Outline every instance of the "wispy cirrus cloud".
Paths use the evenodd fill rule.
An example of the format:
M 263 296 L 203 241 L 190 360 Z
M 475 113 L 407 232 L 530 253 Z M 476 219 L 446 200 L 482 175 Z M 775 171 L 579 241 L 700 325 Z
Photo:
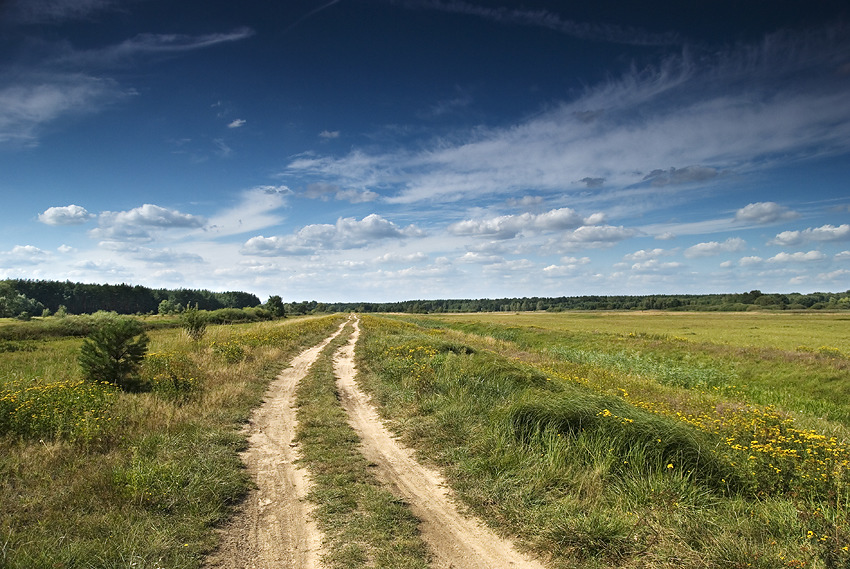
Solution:
M 126 3 L 119 0 L 10 0 L 7 8 L 10 18 L 15 22 L 25 24 L 39 24 L 43 23 L 54 24 L 69 20 L 79 20 L 86 19 L 97 13 L 105 10 L 118 9 L 121 4 Z
M 8 78 L 8 86 L 0 88 L 0 144 L 7 143 L 29 146 L 37 145 L 39 135 L 44 127 L 62 117 L 90 114 L 101 111 L 106 105 L 127 96 L 129 92 L 121 89 L 115 81 L 107 78 L 99 78 L 81 73 L 28 73 Z
M 652 33 L 636 28 L 627 28 L 616 25 L 578 22 L 564 19 L 557 14 L 546 10 L 495 8 L 458 0 L 406 0 L 405 5 L 410 8 L 423 9 L 474 16 L 506 25 L 517 25 L 544 28 L 577 38 L 587 40 L 636 45 L 667 45 L 680 43 L 680 39 L 676 33 Z
M 122 65 L 136 57 L 189 52 L 246 39 L 254 35 L 254 31 L 246 26 L 231 31 L 200 35 L 142 33 L 120 43 L 89 50 L 79 50 L 68 48 L 56 58 L 56 64 L 81 66 L 89 68 L 96 67 Z
M 574 203 L 595 209 L 628 202 L 653 204 L 652 197 L 669 202 L 669 196 L 700 186 L 717 185 L 735 175 L 776 167 L 788 161 L 828 156 L 850 151 L 850 106 L 846 102 L 850 74 L 835 73 L 850 45 L 840 27 L 815 35 L 776 34 L 757 45 L 740 47 L 715 55 L 686 53 L 665 59 L 654 67 L 632 69 L 619 78 L 586 90 L 583 94 L 508 127 L 476 129 L 425 144 L 421 150 L 366 152 L 359 148 L 343 156 L 302 155 L 289 163 L 283 175 L 380 193 L 390 205 L 489 199 L 521 193 L 575 197 Z M 740 213 L 740 220 L 761 213 L 761 219 L 787 214 L 762 205 Z

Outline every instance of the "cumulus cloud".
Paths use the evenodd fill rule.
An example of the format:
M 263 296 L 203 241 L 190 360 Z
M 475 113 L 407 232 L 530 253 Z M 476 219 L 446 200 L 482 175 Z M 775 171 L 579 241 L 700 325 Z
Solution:
M 589 223 L 593 223 L 603 219 L 602 214 L 594 214 L 588 218 L 584 218 L 571 208 L 560 208 L 541 214 L 524 213 L 519 215 L 507 215 L 483 219 L 471 219 L 458 222 L 453 224 L 448 227 L 449 232 L 456 235 L 464 235 L 488 237 L 495 239 L 510 239 L 521 233 L 526 232 L 559 231 L 576 228 Z
M 417 252 L 408 254 L 396 253 L 386 253 L 376 258 L 375 261 L 379 263 L 415 263 L 422 262 L 428 259 L 428 256 L 422 252 Z
M 835 260 L 841 261 L 845 261 L 850 260 L 850 251 L 844 251 L 840 252 L 835 255 Z
M 0 258 L 3 258 L 3 263 L 11 266 L 26 265 L 37 265 L 46 262 L 52 258 L 51 254 L 37 247 L 30 245 L 19 245 L 14 247 L 9 251 L 0 253 Z
M 736 211 L 735 221 L 748 223 L 767 224 L 783 220 L 796 219 L 800 215 L 789 209 L 774 202 L 758 202 L 752 203 Z
M 350 218 L 339 218 L 335 224 L 319 224 L 307 225 L 293 235 L 268 237 L 260 236 L 252 237 L 243 246 L 241 252 L 246 255 L 275 256 L 298 255 L 310 254 L 320 250 L 338 250 L 362 248 L 381 240 L 392 239 L 400 240 L 409 237 L 421 237 L 424 233 L 413 225 L 401 228 L 394 223 L 376 214 L 370 214 L 362 219 Z
M 656 248 L 651 250 L 640 250 L 626 255 L 622 258 L 627 261 L 642 262 L 671 254 L 666 249 Z
M 637 230 L 620 226 L 602 225 L 604 226 L 583 226 L 564 236 L 564 244 L 570 245 L 570 244 L 587 246 L 593 248 L 606 247 L 635 236 L 639 233 Z
M 631 270 L 636 273 L 661 273 L 670 274 L 678 272 L 682 269 L 683 265 L 677 262 L 662 262 L 657 259 L 650 259 L 642 262 L 635 263 L 631 266 Z
M 181 228 L 198 228 L 204 226 L 206 221 L 203 217 L 187 214 L 174 210 L 151 204 L 144 204 L 143 206 L 126 211 L 118 212 L 105 211 L 99 215 L 99 227 L 89 232 L 92 237 L 100 239 L 122 241 L 129 240 L 146 241 L 152 239 L 151 230 L 163 230 Z
M 95 216 L 82 207 L 77 205 L 72 204 L 68 206 L 50 207 L 38 216 L 40 222 L 50 225 L 77 225 L 85 223 Z
M 740 238 L 729 238 L 723 242 L 705 242 L 694 245 L 685 250 L 684 255 L 688 258 L 693 258 L 711 256 L 727 252 L 736 252 L 745 249 L 746 242 Z
M 738 261 L 738 265 L 744 267 L 753 266 L 761 264 L 765 260 L 758 256 L 746 256 L 748 257 L 743 257 Z
M 797 252 L 793 253 L 781 252 L 767 260 L 768 262 L 775 263 L 804 263 L 821 261 L 826 259 L 826 255 L 819 251 L 814 250 L 807 252 Z
M 785 231 L 778 234 L 767 244 L 784 246 L 797 245 L 814 241 L 820 242 L 841 241 L 850 239 L 850 224 L 843 224 L 839 226 L 835 226 L 827 224 L 816 228 L 810 228 L 800 231 Z

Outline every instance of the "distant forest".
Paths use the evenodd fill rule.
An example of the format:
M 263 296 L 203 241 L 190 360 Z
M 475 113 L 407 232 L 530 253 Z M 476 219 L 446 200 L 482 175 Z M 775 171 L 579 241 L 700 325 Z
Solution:
M 471 299 L 417 300 L 383 303 L 322 303 L 315 301 L 283 302 L 285 313 L 294 315 L 330 312 L 394 312 L 417 313 L 529 311 L 605 310 L 741 311 L 754 310 L 829 310 L 850 309 L 850 290 L 841 293 L 779 294 L 754 290 L 746 293 L 691 295 L 645 295 L 534 297 L 490 299 Z M 71 314 L 87 314 L 99 311 L 112 311 L 122 314 L 174 313 L 190 306 L 209 311 L 227 308 L 241 309 L 263 306 L 256 294 L 235 291 L 225 292 L 185 289 L 153 289 L 141 286 L 73 283 L 69 281 L 15 280 L 0 281 L 0 317 L 37 316 L 59 312 Z M 280 297 L 271 297 L 280 302 Z
M 73 283 L 69 281 L 21 280 L 0 280 L 0 317 L 18 317 L 23 312 L 35 317 L 47 313 L 89 314 L 99 311 L 115 312 L 121 314 L 139 314 L 158 313 L 163 302 L 172 310 L 178 306 L 184 308 L 190 306 L 203 310 L 255 307 L 261 304 L 257 295 L 244 292 L 212 292 L 205 290 L 178 289 L 174 290 L 148 288 L 143 286 Z

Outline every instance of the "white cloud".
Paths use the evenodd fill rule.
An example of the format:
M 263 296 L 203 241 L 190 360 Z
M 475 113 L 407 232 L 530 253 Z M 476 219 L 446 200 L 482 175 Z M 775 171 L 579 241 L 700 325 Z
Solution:
M 627 261 L 641 262 L 652 259 L 671 254 L 670 252 L 660 248 L 656 248 L 651 250 L 640 250 L 626 255 L 622 258 Z
M 735 221 L 762 224 L 767 224 L 783 220 L 795 219 L 800 216 L 795 212 L 774 202 L 758 202 L 751 203 L 737 211 L 735 217 Z
M 594 214 L 586 219 L 570 208 L 560 208 L 541 214 L 524 213 L 519 215 L 507 215 L 478 220 L 472 219 L 462 221 L 452 224 L 448 228 L 449 232 L 456 235 L 482 236 L 497 239 L 510 239 L 524 232 L 560 231 L 575 228 L 604 219 L 603 214 Z
M 816 228 L 808 228 L 802 231 L 785 231 L 778 234 L 767 244 L 784 246 L 797 245 L 814 241 L 820 242 L 841 241 L 850 239 L 850 224 L 843 224 L 839 226 L 835 226 L 827 224 Z
M 243 119 L 236 119 L 232 121 L 227 125 L 227 127 L 232 129 L 239 128 L 245 125 L 247 121 Z
M 50 207 L 38 216 L 40 222 L 50 225 L 76 225 L 85 223 L 94 217 L 94 214 L 89 213 L 85 208 L 72 204 L 73 205 L 58 207 Z
M 636 273 L 659 273 L 670 274 L 679 272 L 683 266 L 681 263 L 675 262 L 662 262 L 657 259 L 650 259 L 646 261 L 635 263 L 631 266 L 631 270 Z
M 354 218 L 339 218 L 335 225 L 327 224 L 319 224 L 307 225 L 293 235 L 268 237 L 260 236 L 253 237 L 244 244 L 241 252 L 246 255 L 274 256 L 301 255 L 313 253 L 322 250 L 338 250 L 362 248 L 384 239 L 396 239 L 401 240 L 408 237 L 420 237 L 424 234 L 413 225 L 401 228 L 377 214 L 371 214 L 358 221 Z
M 287 201 L 293 192 L 286 186 L 260 186 L 241 192 L 238 197 L 238 202 L 234 205 L 224 208 L 209 219 L 208 231 L 217 236 L 226 236 L 257 231 L 279 224 L 283 221 L 283 217 L 275 213 L 287 205 Z
M 843 251 L 835 255 L 835 260 L 841 261 L 845 261 L 850 260 L 850 250 L 846 251 Z
M 0 88 L 0 143 L 9 143 L 29 146 L 36 145 L 41 128 L 62 117 L 92 113 L 102 110 L 108 103 L 118 100 L 124 95 L 114 81 L 82 74 L 63 73 L 65 74 L 31 74 Z
M 10 251 L 0 253 L 0 258 L 4 259 L 2 263 L 10 266 L 31 265 L 37 265 L 48 261 L 52 258 L 51 254 L 37 247 L 30 245 L 19 246 L 14 246 Z
M 787 263 L 791 262 L 795 263 L 821 261 L 826 259 L 826 255 L 819 251 L 814 250 L 807 252 L 799 252 L 791 253 L 781 252 L 767 260 L 768 262 L 775 263 Z
M 753 266 L 761 264 L 765 260 L 758 256 L 748 256 L 742 258 L 738 260 L 738 265 L 744 267 Z
M 422 149 L 368 154 L 358 149 L 342 157 L 307 155 L 292 160 L 284 174 L 315 179 L 352 188 L 387 188 L 381 192 L 389 203 L 447 202 L 523 194 L 575 196 L 595 209 L 637 195 L 669 203 L 669 196 L 679 192 L 674 183 L 694 180 L 719 184 L 728 177 L 714 176 L 717 172 L 747 173 L 772 167 L 781 161 L 839 154 L 850 150 L 850 106 L 846 105 L 847 78 L 833 71 L 843 60 L 847 42 L 825 37 L 778 34 L 758 45 L 719 54 L 672 57 L 655 68 L 635 69 L 619 79 L 589 90 L 575 99 L 505 128 L 479 128 L 438 140 Z M 655 170 L 666 185 L 647 188 L 644 178 Z M 588 192 L 585 184 L 564 181 L 603 179 L 605 184 Z M 758 206 L 740 214 L 746 216 L 758 213 Z M 762 206 L 762 216 L 771 213 Z
M 334 139 L 338 138 L 340 136 L 340 132 L 338 131 L 331 131 L 325 130 L 319 133 L 319 137 L 327 140 Z
M 490 264 L 504 262 L 504 258 L 496 255 L 488 255 L 477 252 L 470 251 L 465 253 L 465 254 L 457 259 L 458 262 L 465 263 Z
M 150 241 L 153 237 L 151 231 L 158 229 L 163 230 L 181 228 L 198 228 L 204 226 L 206 221 L 203 217 L 187 214 L 174 210 L 151 204 L 146 204 L 128 211 L 118 212 L 105 211 L 99 215 L 99 227 L 90 231 L 90 236 L 99 239 L 121 241 Z
M 735 252 L 743 250 L 746 244 L 744 240 L 740 238 L 729 238 L 722 243 L 712 241 L 697 244 L 685 250 L 684 256 L 688 258 L 693 258 L 717 255 L 724 252 Z
M 571 244 L 582 245 L 595 248 L 598 247 L 606 247 L 635 236 L 639 233 L 637 230 L 620 226 L 614 226 L 606 225 L 604 226 L 583 226 L 564 236 L 563 243 L 568 245 Z
M 59 58 L 58 62 L 64 65 L 105 66 L 115 66 L 124 64 L 129 60 L 141 56 L 149 56 L 163 54 L 173 54 L 193 51 L 231 42 L 238 41 L 251 37 L 255 33 L 249 28 L 242 27 L 229 32 L 193 36 L 181 34 L 164 34 L 142 33 L 120 43 L 97 49 L 87 50 L 68 50 Z
M 375 261 L 379 263 L 415 263 L 422 262 L 428 259 L 428 255 L 422 252 L 417 252 L 408 254 L 396 253 L 386 253 L 376 258 Z

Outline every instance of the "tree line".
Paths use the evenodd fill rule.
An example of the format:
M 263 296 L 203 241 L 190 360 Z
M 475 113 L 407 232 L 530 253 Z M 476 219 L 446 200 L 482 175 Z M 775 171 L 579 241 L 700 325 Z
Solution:
M 817 292 L 808 294 L 794 293 L 785 294 L 763 293 L 757 289 L 746 293 L 687 295 L 626 295 L 604 296 L 600 295 L 549 297 L 535 297 L 483 299 L 412 300 L 400 302 L 376 303 L 320 303 L 313 301 L 286 304 L 287 314 L 301 314 L 315 312 L 400 312 L 411 313 L 548 311 L 553 312 L 571 310 L 660 310 L 683 311 L 737 311 L 760 310 L 829 310 L 850 309 L 850 290 L 842 293 Z
M 256 295 L 237 291 L 221 292 L 187 289 L 153 289 L 139 285 L 117 284 L 91 284 L 60 281 L 9 279 L 0 282 L 0 317 L 38 316 L 51 313 L 88 314 L 103 311 L 121 314 L 144 314 L 160 312 L 163 306 L 170 312 L 178 312 L 190 306 L 203 310 L 215 310 L 227 308 L 240 309 L 259 306 L 261 302 Z
M 280 296 L 274 295 L 263 305 L 255 294 L 236 291 L 222 292 L 188 289 L 153 289 L 137 285 L 89 284 L 57 281 L 11 279 L 0 281 L 0 317 L 38 316 L 52 313 L 90 314 L 100 311 L 115 312 L 119 314 L 175 314 L 191 307 L 206 311 L 220 311 L 227 309 L 263 308 L 273 317 L 318 313 L 347 312 L 394 312 L 417 313 L 472 312 L 599 310 L 745 311 L 750 310 L 829 310 L 850 309 L 850 291 L 836 293 L 824 292 L 778 294 L 753 290 L 746 293 L 661 295 L 600 295 L 482 299 L 442 299 L 376 303 L 366 302 L 339 302 L 327 303 L 308 301 L 283 303 Z

